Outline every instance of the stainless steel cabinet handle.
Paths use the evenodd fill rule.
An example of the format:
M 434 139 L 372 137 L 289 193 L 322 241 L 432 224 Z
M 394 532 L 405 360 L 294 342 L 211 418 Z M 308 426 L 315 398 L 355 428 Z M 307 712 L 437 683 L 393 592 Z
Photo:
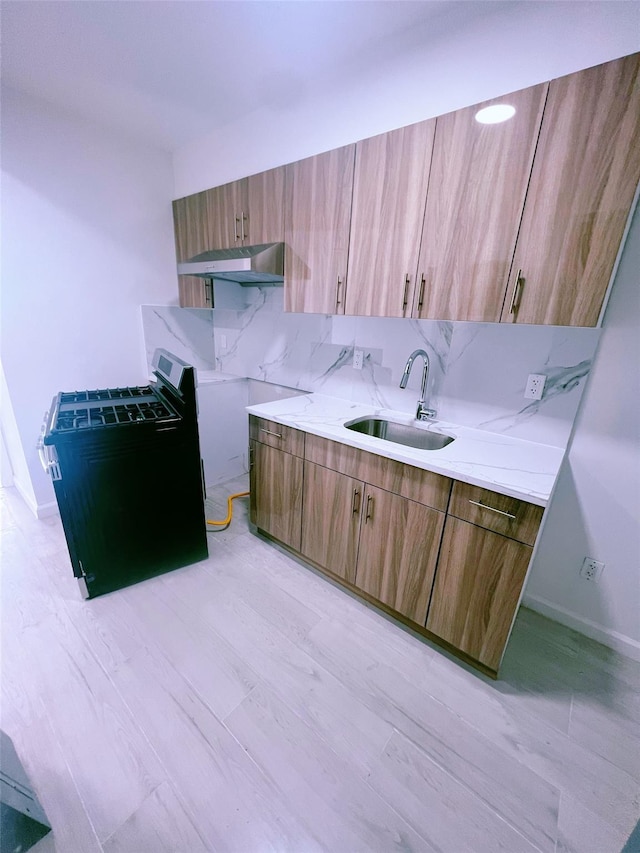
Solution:
M 408 298 L 408 290 L 410 282 L 410 275 L 406 273 L 405 277 L 403 298 L 402 309 L 403 315 L 406 309 Z
M 204 281 L 205 297 L 205 304 L 209 307 L 213 308 L 213 282 L 210 278 Z
M 417 307 L 418 312 L 420 311 L 423 305 L 424 299 L 425 286 L 426 282 L 424 274 L 422 274 L 421 277 L 419 295 Z
M 341 294 L 342 278 L 338 274 L 337 278 L 336 297 L 336 307 L 341 304 Z
M 360 509 L 360 494 L 358 490 L 354 488 L 353 492 L 352 509 L 352 513 L 355 514 L 359 513 Z
M 282 434 L 277 433 L 269 430 L 265 428 L 260 428 L 260 432 L 263 432 L 267 434 L 281 439 L 283 437 Z
M 235 215 L 235 225 L 234 234 L 236 243 L 242 241 L 241 230 L 238 226 L 241 225 L 241 217 Z
M 513 290 L 512 297 L 509 310 L 509 314 L 515 314 L 519 306 L 519 295 L 521 290 L 521 286 L 524 284 L 524 280 L 522 276 L 522 269 L 519 269 L 517 275 Z
M 501 515 L 509 518 L 513 520 L 516 520 L 516 515 L 506 512 L 497 509 L 483 504 L 480 502 L 469 499 L 470 503 L 479 507 Z
M 373 497 L 370 495 L 367 496 L 366 512 L 365 519 L 365 524 L 369 520 L 373 520 Z
M 243 244 L 247 236 L 245 232 L 245 224 L 247 217 L 244 211 L 241 211 L 240 220 L 241 218 L 241 237 Z

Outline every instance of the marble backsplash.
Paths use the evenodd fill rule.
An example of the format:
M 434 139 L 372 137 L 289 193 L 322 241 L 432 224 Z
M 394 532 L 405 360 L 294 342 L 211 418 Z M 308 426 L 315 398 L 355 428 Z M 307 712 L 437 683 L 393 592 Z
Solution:
M 211 309 L 184 309 L 172 306 L 150 305 L 141 305 L 141 314 L 147 369 L 151 372 L 151 361 L 156 347 L 163 347 L 175 355 L 197 368 L 204 370 L 215 370 L 214 334 Z
M 142 306 L 147 355 L 161 345 L 202 368 L 214 361 L 218 370 L 306 391 L 313 391 L 409 413 L 413 412 L 419 395 L 422 361 L 416 362 L 406 390 L 398 387 L 407 356 L 418 347 L 428 352 L 431 364 L 427 397 L 429 407 L 437 409 L 438 419 L 565 448 L 599 339 L 600 329 L 411 320 L 284 313 L 282 288 L 246 288 L 248 307 L 244 310 L 196 311 L 156 306 Z M 525 383 L 530 372 L 548 376 L 542 401 L 524 400 Z M 355 347 L 364 351 L 363 370 L 355 370 L 352 365 Z M 182 318 L 181 314 L 195 315 L 193 320 Z

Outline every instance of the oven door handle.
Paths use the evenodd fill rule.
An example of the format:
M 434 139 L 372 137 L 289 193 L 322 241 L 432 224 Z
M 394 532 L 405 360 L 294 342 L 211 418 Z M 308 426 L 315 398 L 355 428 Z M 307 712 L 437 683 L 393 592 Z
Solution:
M 62 478 L 58 460 L 54 447 L 46 446 L 44 442 L 50 412 L 46 412 L 44 417 L 40 435 L 37 444 L 37 448 L 41 464 L 45 472 L 51 476 L 52 480 L 61 480 Z

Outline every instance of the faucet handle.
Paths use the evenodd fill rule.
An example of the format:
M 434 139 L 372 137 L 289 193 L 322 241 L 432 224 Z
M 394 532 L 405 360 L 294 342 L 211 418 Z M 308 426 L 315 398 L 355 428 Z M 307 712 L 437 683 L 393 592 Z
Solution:
M 418 404 L 416 415 L 416 420 L 422 421 L 436 418 L 437 413 L 436 410 L 432 409 L 426 407 L 424 401 L 420 400 Z

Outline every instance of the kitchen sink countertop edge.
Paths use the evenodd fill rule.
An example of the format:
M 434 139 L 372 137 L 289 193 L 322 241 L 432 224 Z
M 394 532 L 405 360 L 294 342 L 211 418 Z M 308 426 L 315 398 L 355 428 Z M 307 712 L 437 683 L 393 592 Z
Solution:
M 269 420 L 429 471 L 546 507 L 565 452 L 561 448 L 435 420 L 420 424 L 409 414 L 315 393 L 311 393 L 246 407 L 249 414 Z M 382 418 L 453 436 L 455 440 L 443 448 L 436 450 L 422 450 L 366 435 L 345 428 L 345 422 L 364 417 Z

